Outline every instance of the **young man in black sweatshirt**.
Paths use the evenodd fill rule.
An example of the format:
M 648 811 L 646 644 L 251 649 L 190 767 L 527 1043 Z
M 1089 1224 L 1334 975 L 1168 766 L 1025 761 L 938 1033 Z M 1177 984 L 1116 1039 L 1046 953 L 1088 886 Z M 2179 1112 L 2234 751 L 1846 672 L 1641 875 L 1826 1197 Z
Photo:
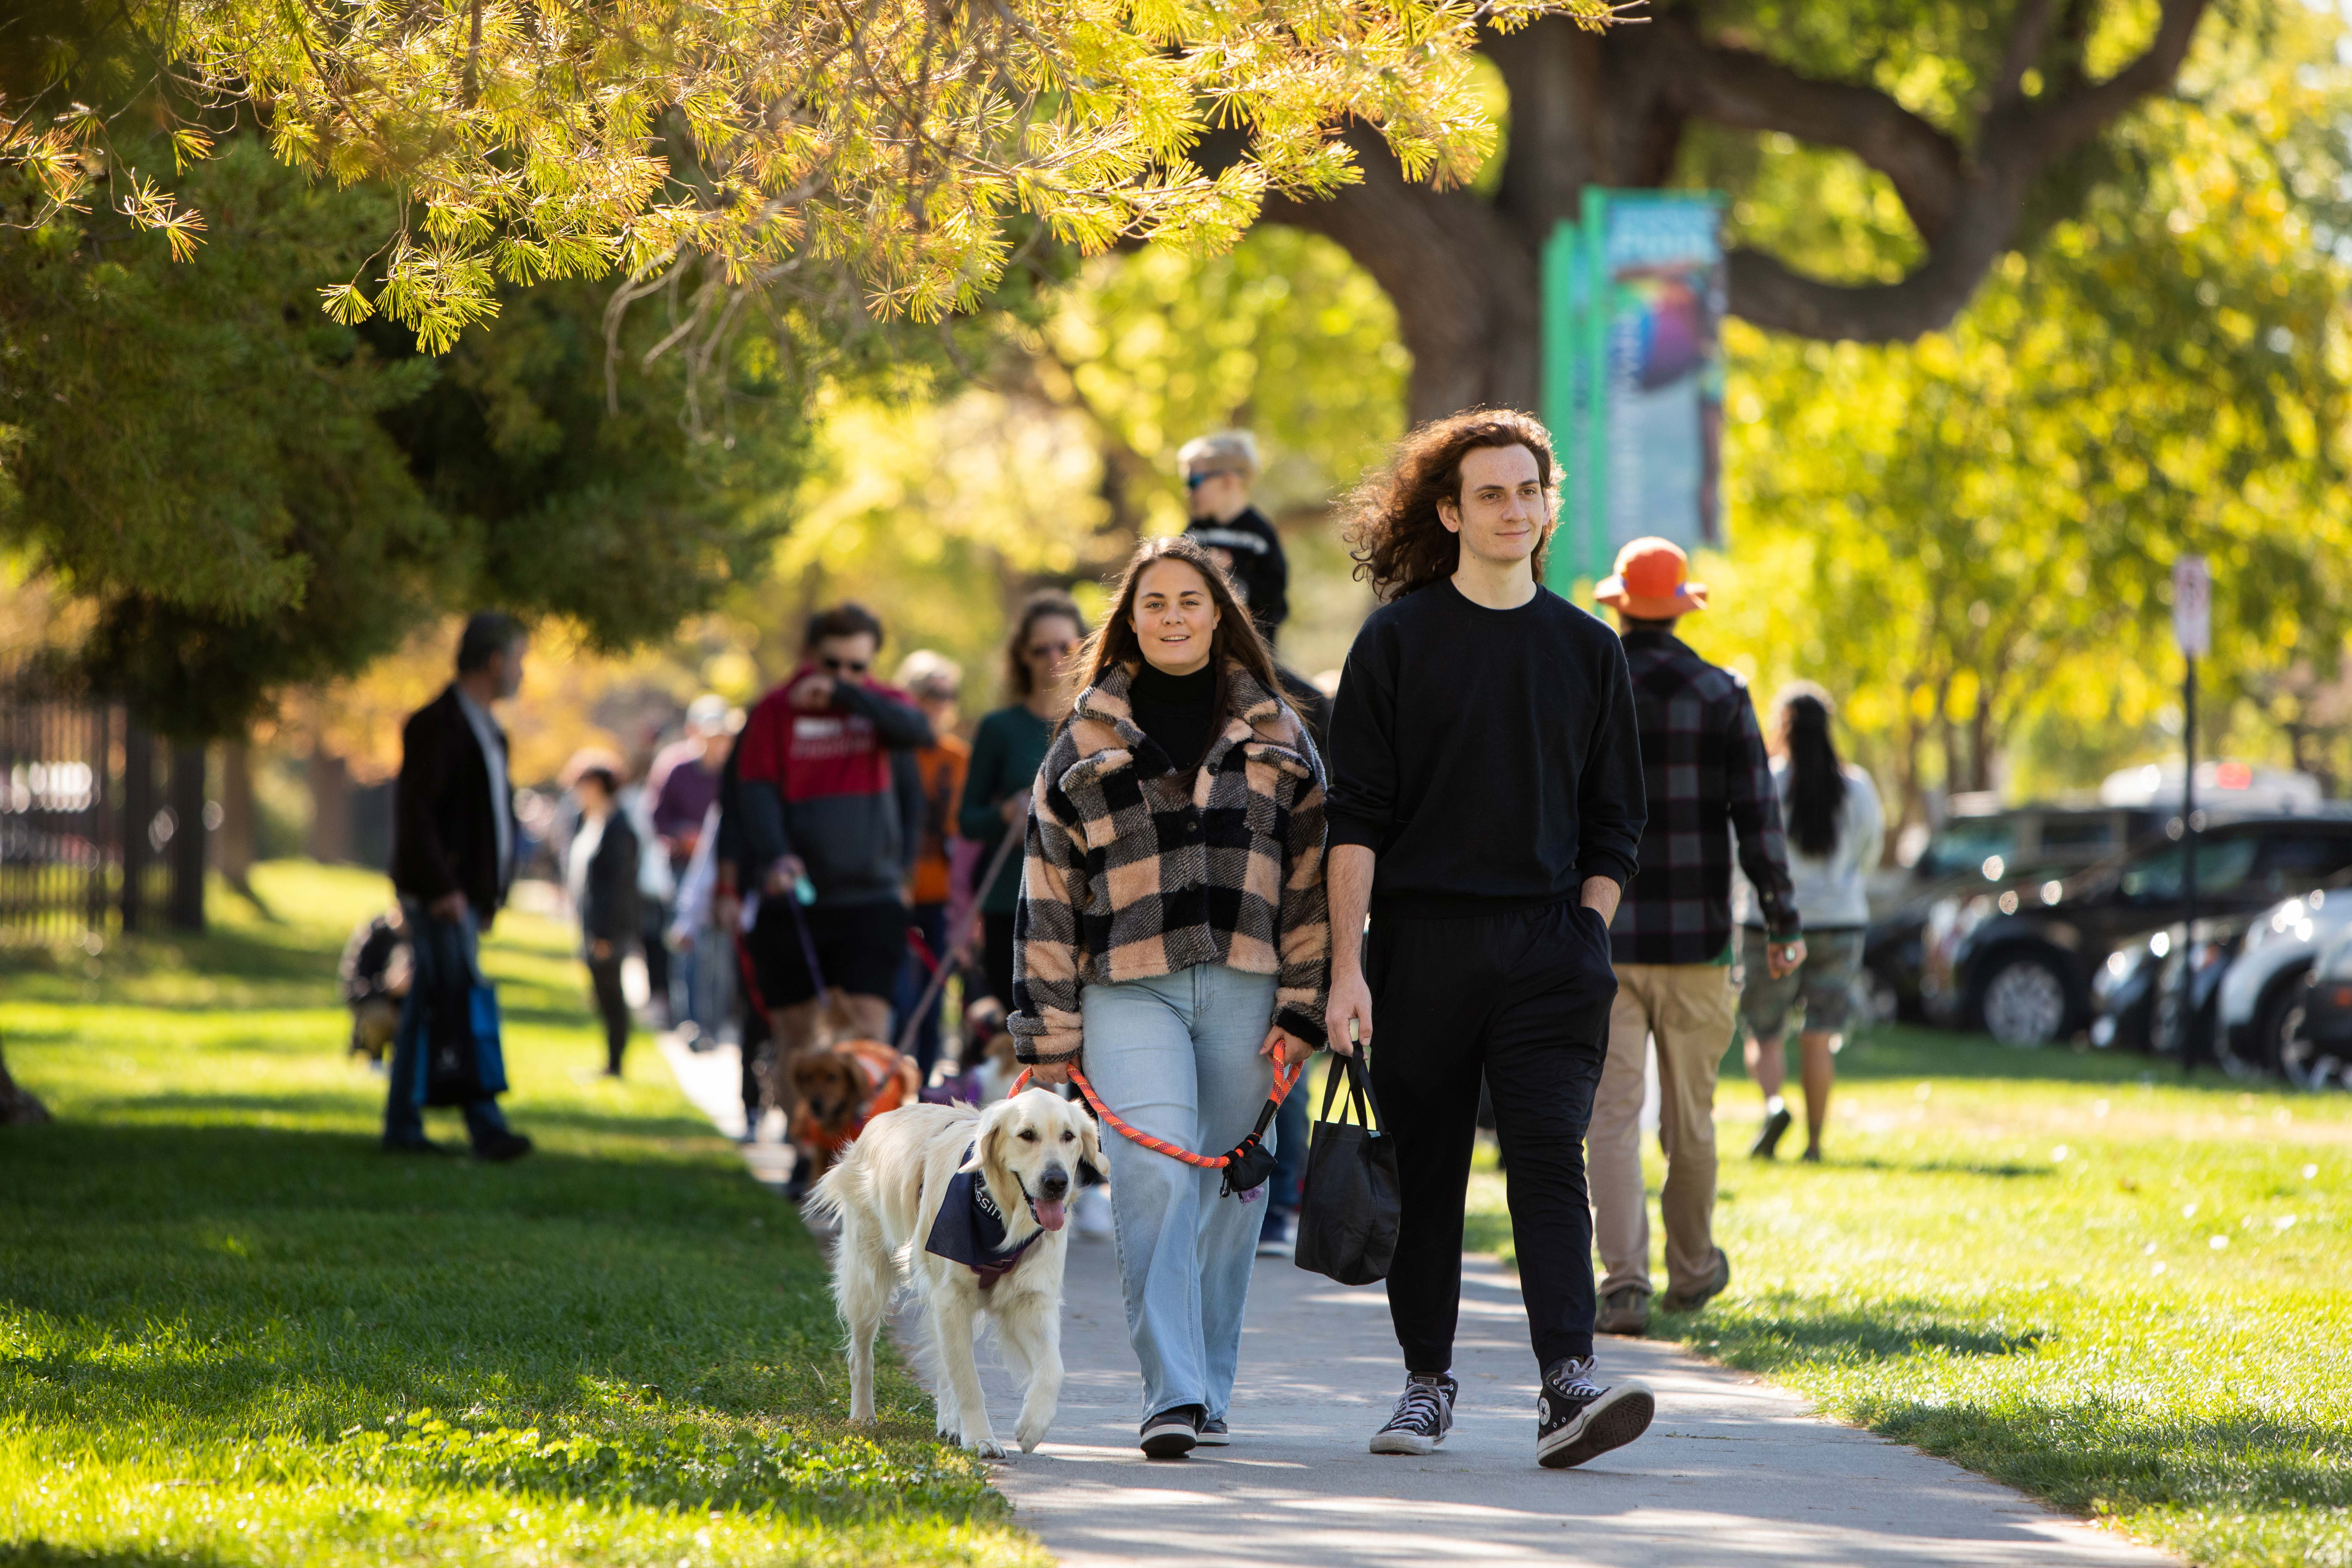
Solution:
M 1578 1464 L 1639 1437 L 1655 1411 L 1649 1389 L 1594 1381 L 1592 1233 L 1582 1152 L 1615 994 L 1608 925 L 1635 864 L 1645 817 L 1642 766 L 1625 654 L 1609 627 L 1537 584 L 1535 567 L 1552 525 L 1553 469 L 1548 432 L 1528 415 L 1480 410 L 1429 424 L 1406 437 L 1388 475 L 1366 491 L 1349 534 L 1385 604 L 1367 620 L 1349 656 L 1331 724 L 1328 884 L 1334 935 L 1328 1039 L 1339 1051 L 1381 1029 L 1371 1060 L 1374 1090 L 1398 1155 L 1403 1215 L 1387 1290 L 1409 1381 L 1371 1451 L 1426 1455 L 1446 1436 L 1458 1387 L 1448 1373 L 1458 1310 L 1465 1199 L 1482 1075 L 1491 1082 L 1531 1338 L 1541 1371 L 1537 1461 L 1549 1468 Z

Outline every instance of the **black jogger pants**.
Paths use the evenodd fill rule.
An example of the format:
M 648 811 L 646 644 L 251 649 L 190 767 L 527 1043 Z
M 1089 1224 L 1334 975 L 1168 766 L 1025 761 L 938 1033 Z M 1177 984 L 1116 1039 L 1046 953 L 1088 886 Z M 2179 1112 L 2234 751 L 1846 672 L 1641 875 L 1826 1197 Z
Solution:
M 1584 1143 L 1606 1047 L 1614 983 L 1606 924 L 1598 913 L 1574 901 L 1505 914 L 1434 918 L 1375 912 L 1369 938 L 1367 976 L 1374 999 L 1370 1064 L 1376 1095 L 1398 1155 L 1402 1206 L 1399 1243 L 1386 1282 L 1392 1320 L 1409 1373 L 1437 1373 L 1449 1370 L 1459 1308 L 1465 1201 L 1483 1076 L 1490 1083 L 1530 1336 L 1539 1367 L 1592 1353 L 1595 1297 Z

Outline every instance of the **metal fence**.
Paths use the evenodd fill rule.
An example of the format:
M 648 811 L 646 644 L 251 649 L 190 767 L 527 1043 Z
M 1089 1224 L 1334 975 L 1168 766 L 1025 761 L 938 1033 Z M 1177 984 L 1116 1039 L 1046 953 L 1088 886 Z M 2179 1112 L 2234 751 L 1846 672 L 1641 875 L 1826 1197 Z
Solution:
M 45 944 L 164 923 L 180 930 L 202 929 L 205 840 L 205 752 L 201 747 L 166 748 L 120 709 L 57 694 L 24 669 L 0 669 L 0 942 Z

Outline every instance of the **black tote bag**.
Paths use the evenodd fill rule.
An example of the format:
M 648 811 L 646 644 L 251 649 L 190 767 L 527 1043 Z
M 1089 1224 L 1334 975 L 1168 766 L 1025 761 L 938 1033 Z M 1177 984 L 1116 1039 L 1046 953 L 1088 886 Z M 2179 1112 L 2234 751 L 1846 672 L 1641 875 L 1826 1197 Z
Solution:
M 1362 1285 L 1384 1279 L 1395 1251 L 1402 1211 L 1393 1142 L 1373 1124 L 1361 1047 L 1356 1056 L 1336 1056 L 1328 1074 L 1323 1103 L 1315 1126 L 1297 1230 L 1295 1260 L 1298 1267 L 1347 1285 Z M 1344 1075 L 1356 1114 L 1356 1123 L 1332 1119 L 1336 1094 Z

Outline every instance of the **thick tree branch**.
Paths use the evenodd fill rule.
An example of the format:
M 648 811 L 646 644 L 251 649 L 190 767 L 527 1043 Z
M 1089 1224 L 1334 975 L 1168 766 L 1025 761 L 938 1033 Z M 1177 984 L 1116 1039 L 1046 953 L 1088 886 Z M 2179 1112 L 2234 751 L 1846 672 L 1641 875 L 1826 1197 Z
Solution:
M 1397 306 L 1405 343 L 1414 358 L 1408 398 L 1415 419 L 1486 402 L 1531 406 L 1536 393 L 1540 335 L 1535 247 L 1501 211 L 1465 191 L 1440 191 L 1407 180 L 1381 139 L 1360 130 L 1349 137 L 1364 177 L 1331 200 L 1300 202 L 1276 196 L 1266 203 L 1264 218 L 1319 233 L 1341 246 L 1370 272 Z
M 1997 101 L 1985 118 L 1973 157 L 1957 163 L 1947 184 L 1925 179 L 1933 226 L 1891 162 L 1916 173 L 1923 166 L 1911 132 L 1879 107 L 1854 102 L 1852 124 L 1843 132 L 1832 124 L 1836 89 L 1801 79 L 1766 60 L 1743 68 L 1751 79 L 1744 100 L 1702 101 L 1694 111 L 1725 122 L 1784 131 L 1817 142 L 1847 147 L 1893 178 L 1930 251 L 1914 273 L 1890 285 L 1838 285 L 1807 278 L 1762 252 L 1738 251 L 1729 258 L 1729 310 L 1755 324 L 1811 337 L 1877 342 L 1900 341 L 1945 327 L 1965 306 L 1989 267 L 2012 244 L 2027 197 L 2043 170 L 2095 136 L 2139 100 L 2161 89 L 2176 76 L 2210 0 L 2163 0 L 2156 34 L 2147 49 L 2128 66 L 2103 81 L 2031 99 L 2012 95 Z M 2024 0 L 2003 69 L 2021 75 L 2039 56 L 2050 16 L 2042 0 Z M 1718 68 L 1730 75 L 1726 51 L 1706 45 Z M 1725 107 L 1758 111 L 1754 120 L 1727 119 Z
M 2141 99 L 2167 89 L 2178 74 L 2208 5 L 2208 0 L 2163 0 L 2156 33 L 2146 51 L 2107 79 L 2032 102 L 2017 118 L 2021 122 L 2013 138 L 2019 145 L 2038 150 L 2038 161 L 2043 165 L 2084 144 Z
M 2002 62 L 1991 97 L 1996 106 L 2008 104 L 2021 96 L 2023 75 L 2039 62 L 2047 42 L 2053 0 L 2021 0 L 2006 45 Z
M 1689 18 L 1679 16 L 1658 24 L 1659 43 L 1685 56 L 1677 78 L 1677 108 L 1686 114 L 1738 129 L 1783 132 L 1804 142 L 1846 149 L 1888 177 L 1919 233 L 1933 245 L 1953 217 L 1966 165 L 1964 152 L 1949 135 L 1875 88 L 1809 79 L 1754 51 L 1701 41 Z

